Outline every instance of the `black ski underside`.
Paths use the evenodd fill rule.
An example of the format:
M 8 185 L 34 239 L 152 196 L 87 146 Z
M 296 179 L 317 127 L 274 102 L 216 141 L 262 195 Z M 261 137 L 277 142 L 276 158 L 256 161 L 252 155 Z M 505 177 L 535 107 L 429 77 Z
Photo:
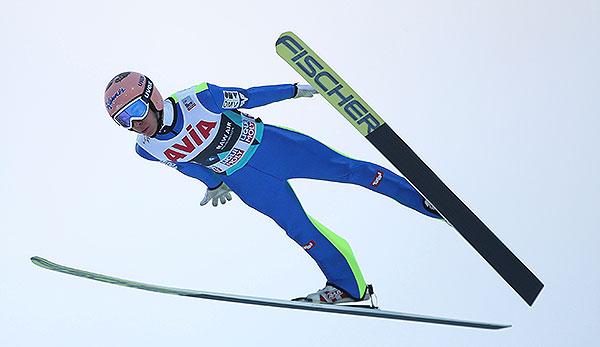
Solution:
M 442 215 L 481 255 L 520 296 L 531 306 L 542 289 L 543 284 L 494 234 L 439 178 L 391 128 L 387 124 L 383 124 L 365 137 L 410 181 L 418 191 L 430 201 Z

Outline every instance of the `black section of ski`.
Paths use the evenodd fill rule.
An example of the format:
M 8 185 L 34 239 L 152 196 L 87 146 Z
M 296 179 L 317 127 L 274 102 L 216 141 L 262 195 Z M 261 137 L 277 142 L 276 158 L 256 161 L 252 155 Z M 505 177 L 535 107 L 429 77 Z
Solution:
M 436 175 L 396 133 L 385 123 L 365 137 L 410 181 L 420 193 L 428 199 L 445 218 L 497 272 L 531 307 L 544 285 L 493 233 Z

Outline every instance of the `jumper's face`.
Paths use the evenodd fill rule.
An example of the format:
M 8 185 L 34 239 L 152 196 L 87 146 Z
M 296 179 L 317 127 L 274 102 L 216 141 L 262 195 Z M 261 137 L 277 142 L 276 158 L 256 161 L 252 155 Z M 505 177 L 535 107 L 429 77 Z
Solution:
M 152 136 L 157 132 L 158 128 L 158 115 L 155 111 L 150 108 L 147 115 L 141 120 L 136 120 L 132 121 L 132 130 L 138 133 L 143 134 L 147 136 Z
M 149 136 L 156 134 L 159 128 L 160 118 L 160 111 L 165 106 L 162 97 L 150 79 L 140 73 L 134 72 L 123 72 L 112 79 L 106 88 L 104 96 L 105 106 L 110 117 L 121 126 L 141 134 Z M 151 109 L 160 110 L 155 112 Z

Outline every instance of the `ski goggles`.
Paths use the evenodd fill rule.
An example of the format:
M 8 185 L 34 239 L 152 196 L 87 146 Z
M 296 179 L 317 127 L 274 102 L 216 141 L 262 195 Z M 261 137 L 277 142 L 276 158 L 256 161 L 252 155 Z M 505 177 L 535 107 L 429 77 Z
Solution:
M 112 117 L 115 122 L 121 126 L 128 129 L 132 129 L 133 125 L 133 121 L 142 120 L 148 115 L 150 107 L 150 99 L 153 89 L 153 83 L 150 79 L 146 78 L 146 81 L 143 94 L 132 100 L 120 110 Z
M 118 124 L 123 127 L 129 129 L 133 128 L 133 121 L 138 120 L 142 120 L 148 115 L 149 111 L 149 103 L 143 101 L 141 96 L 132 101 L 121 110 L 113 116 L 113 120 Z

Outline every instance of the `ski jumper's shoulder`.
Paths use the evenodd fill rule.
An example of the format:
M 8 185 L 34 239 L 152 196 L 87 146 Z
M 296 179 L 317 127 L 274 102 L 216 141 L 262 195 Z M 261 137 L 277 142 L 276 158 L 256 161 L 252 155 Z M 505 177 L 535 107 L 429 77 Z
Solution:
M 188 106 L 192 99 L 189 98 L 190 96 L 195 94 L 198 99 L 202 105 L 208 110 L 215 113 L 220 113 L 220 109 L 216 105 L 212 99 L 211 95 L 208 91 L 208 83 L 204 82 L 197 85 L 175 92 L 167 99 L 171 99 L 173 102 L 175 107 L 181 107 L 181 103 Z

